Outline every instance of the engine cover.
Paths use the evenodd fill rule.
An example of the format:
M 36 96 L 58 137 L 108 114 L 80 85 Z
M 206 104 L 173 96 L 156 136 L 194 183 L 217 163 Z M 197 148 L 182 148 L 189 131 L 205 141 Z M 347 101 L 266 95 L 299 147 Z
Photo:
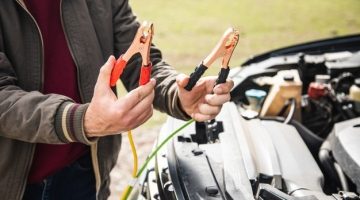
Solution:
M 178 136 L 168 146 L 167 150 L 162 150 L 157 158 L 155 170 L 157 173 L 158 181 L 162 186 L 164 199 L 172 199 L 171 196 L 175 196 L 179 199 L 224 199 L 220 196 L 228 196 L 232 199 L 247 200 L 253 199 L 264 184 L 285 192 L 284 194 L 291 194 L 295 191 L 312 191 L 323 196 L 322 189 L 323 175 L 300 135 L 294 127 L 274 120 L 262 120 L 258 119 L 246 120 L 242 118 L 235 104 L 230 102 L 224 105 L 222 110 L 210 130 L 206 130 L 198 123 L 190 126 L 181 131 Z M 184 122 L 173 118 L 169 118 L 161 131 L 163 133 L 170 133 L 177 127 L 181 126 Z M 170 179 L 175 189 L 174 193 L 169 194 L 166 187 Z M 309 196 L 299 192 L 296 196 Z M 160 140 L 166 136 L 162 135 Z
M 222 151 L 232 151 L 232 155 L 240 154 L 243 159 L 244 166 L 246 170 L 249 180 L 256 180 L 260 182 L 267 182 L 263 177 L 271 177 L 271 184 L 280 189 L 286 190 L 290 193 L 301 188 L 303 188 L 314 191 L 322 192 L 323 175 L 321 171 L 313 157 L 297 131 L 293 126 L 272 120 L 261 120 L 257 119 L 247 120 L 241 117 L 235 104 L 231 103 L 226 103 L 217 119 L 223 122 L 224 126 L 224 132 L 220 134 L 220 141 L 222 144 Z M 285 185 L 286 189 L 282 188 L 281 179 Z M 231 147 L 230 142 L 238 148 Z
M 360 117 L 354 119 L 335 124 L 334 131 L 331 135 L 330 138 L 333 154 L 335 159 L 341 167 L 345 174 L 356 184 L 357 188 L 357 192 L 360 193 L 360 145 L 359 147 L 360 141 Z

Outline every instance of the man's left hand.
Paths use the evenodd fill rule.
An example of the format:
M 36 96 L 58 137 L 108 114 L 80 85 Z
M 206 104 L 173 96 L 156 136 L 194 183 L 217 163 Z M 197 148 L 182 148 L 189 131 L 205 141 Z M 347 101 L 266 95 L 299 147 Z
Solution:
M 205 77 L 200 79 L 190 92 L 184 89 L 187 84 L 189 80 L 189 76 L 183 75 L 185 74 L 180 74 L 177 78 L 178 92 L 181 105 L 184 111 L 190 116 L 197 121 L 204 121 L 214 119 L 221 109 L 223 104 L 230 100 L 230 91 L 234 85 L 233 81 L 228 79 L 225 83 L 219 84 L 214 87 L 215 82 L 218 77 Z

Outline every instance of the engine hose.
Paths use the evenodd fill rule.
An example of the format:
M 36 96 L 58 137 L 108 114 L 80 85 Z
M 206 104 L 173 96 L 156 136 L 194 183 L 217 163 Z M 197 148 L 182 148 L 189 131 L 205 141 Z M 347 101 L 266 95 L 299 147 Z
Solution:
M 293 119 L 295 112 L 296 108 L 295 110 L 296 106 L 296 100 L 292 98 L 291 100 L 290 98 L 290 109 L 289 113 L 284 121 L 285 124 L 289 124 L 289 122 Z
M 341 185 L 341 181 L 338 173 L 335 168 L 334 161 L 331 155 L 331 148 L 330 143 L 327 139 L 322 145 L 319 152 L 319 160 L 321 164 L 322 169 L 326 176 L 324 177 L 328 177 L 328 180 L 325 179 L 326 182 L 332 186 L 336 186 L 334 187 Z
M 156 147 L 154 151 L 151 152 L 151 153 L 140 168 L 135 178 L 135 182 L 137 182 L 138 179 L 143 172 L 146 168 L 148 164 L 155 156 L 162 147 L 179 132 L 196 120 L 192 119 L 188 121 L 183 125 L 177 129 L 168 136 L 161 142 L 159 146 Z M 135 185 L 135 183 L 133 183 L 128 185 L 121 198 L 121 200 L 127 200 L 132 190 Z
M 342 169 L 341 168 L 338 163 L 334 162 L 334 167 L 339 177 L 340 182 L 342 189 L 342 191 L 348 192 L 349 190 L 349 188 L 347 180 L 344 174 Z

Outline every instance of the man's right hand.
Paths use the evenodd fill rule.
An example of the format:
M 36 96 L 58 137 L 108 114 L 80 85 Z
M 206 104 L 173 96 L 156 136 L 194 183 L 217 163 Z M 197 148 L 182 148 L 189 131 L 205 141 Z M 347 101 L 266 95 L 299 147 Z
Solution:
M 88 137 L 100 137 L 102 136 L 118 134 L 122 132 L 136 128 L 148 120 L 152 116 L 153 110 L 152 102 L 153 104 L 154 94 L 155 80 L 153 79 L 148 83 L 133 90 L 125 96 L 118 99 L 109 86 L 112 69 L 116 61 L 114 56 L 110 56 L 107 62 L 101 67 L 97 82 L 94 91 L 94 95 L 85 114 L 84 125 L 85 132 Z

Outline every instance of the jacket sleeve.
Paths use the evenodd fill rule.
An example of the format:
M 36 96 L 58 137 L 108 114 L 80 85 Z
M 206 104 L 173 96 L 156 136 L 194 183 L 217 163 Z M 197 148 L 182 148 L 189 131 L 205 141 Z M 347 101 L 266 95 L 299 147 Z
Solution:
M 154 107 L 160 111 L 180 119 L 186 120 L 190 118 L 181 108 L 176 83 L 176 77 L 178 74 L 173 68 L 163 61 L 161 51 L 153 45 L 151 49 L 151 59 L 153 67 L 152 70 L 152 78 L 156 79 L 155 95 L 154 102 Z M 114 48 L 114 54 L 118 56 L 124 53 L 130 45 L 138 29 L 139 25 L 128 3 L 128 0 L 113 0 L 113 6 Z M 125 69 L 121 79 L 128 91 L 137 87 L 139 78 L 141 63 L 141 56 L 136 56 L 129 61 L 127 66 Z
M 50 143 L 55 144 L 59 143 L 80 142 L 87 144 L 94 142 L 87 139 L 83 130 L 83 117 L 87 107 L 87 104 L 82 105 L 73 103 L 73 101 L 65 96 L 53 94 L 45 95 L 37 91 L 25 91 L 17 85 L 17 80 L 14 69 L 10 61 L 4 52 L 3 40 L 0 26 L 0 137 L 19 140 L 34 143 Z

